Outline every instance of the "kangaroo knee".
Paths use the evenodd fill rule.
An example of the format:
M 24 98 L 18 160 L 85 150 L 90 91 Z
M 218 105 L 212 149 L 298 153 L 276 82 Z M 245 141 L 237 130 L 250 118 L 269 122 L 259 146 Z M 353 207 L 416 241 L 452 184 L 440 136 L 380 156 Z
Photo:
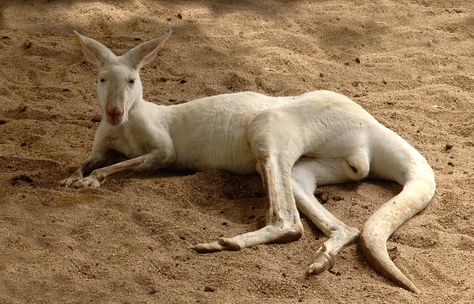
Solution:
M 347 158 L 346 160 L 347 164 L 346 173 L 349 178 L 355 180 L 359 180 L 364 178 L 368 176 L 370 170 L 370 166 L 368 157 L 365 153 L 361 153 Z

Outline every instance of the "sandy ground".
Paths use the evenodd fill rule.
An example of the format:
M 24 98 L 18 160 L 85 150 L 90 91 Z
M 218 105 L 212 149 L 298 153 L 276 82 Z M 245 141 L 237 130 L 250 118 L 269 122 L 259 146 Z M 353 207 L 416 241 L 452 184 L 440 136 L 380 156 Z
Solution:
M 412 303 L 470 303 L 474 297 L 474 99 L 474 4 L 472 0 L 456 1 L 417 0 L 337 1 L 85 1 L 0 1 L 0 303 Z M 334 269 L 319 276 L 305 277 L 305 269 L 326 237 L 304 218 L 306 232 L 301 240 L 288 244 L 264 245 L 242 251 L 200 255 L 189 250 L 192 244 L 254 230 L 263 225 L 267 203 L 258 176 L 239 177 L 225 172 L 181 173 L 169 171 L 140 176 L 132 175 L 111 180 L 98 189 L 62 189 L 57 183 L 87 158 L 100 116 L 95 97 L 95 68 L 84 61 L 73 28 L 105 43 L 119 54 L 141 42 L 162 34 L 172 25 L 177 30 L 159 57 L 142 71 L 145 98 L 159 104 L 175 104 L 218 93 L 252 90 L 274 95 L 295 95 L 315 89 L 332 89 L 354 98 L 386 126 L 395 130 L 423 153 L 437 173 L 438 193 L 427 209 L 401 227 L 389 240 L 397 264 L 423 292 L 416 295 L 393 285 L 368 266 L 355 246 L 348 247 L 339 255 Z M 394 183 L 370 181 L 318 189 L 328 199 L 325 206 L 350 225 L 362 228 L 365 219 L 381 204 L 400 190 Z

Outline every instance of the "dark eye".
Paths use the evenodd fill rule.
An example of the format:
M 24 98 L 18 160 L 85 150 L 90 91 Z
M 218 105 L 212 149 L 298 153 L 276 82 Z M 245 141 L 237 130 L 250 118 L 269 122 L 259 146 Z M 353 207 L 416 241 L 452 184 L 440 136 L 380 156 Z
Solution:
M 100 82 L 102 83 L 106 81 L 104 78 L 100 78 Z
M 136 82 L 134 81 L 136 80 L 132 79 L 128 81 L 129 84 L 133 84 Z

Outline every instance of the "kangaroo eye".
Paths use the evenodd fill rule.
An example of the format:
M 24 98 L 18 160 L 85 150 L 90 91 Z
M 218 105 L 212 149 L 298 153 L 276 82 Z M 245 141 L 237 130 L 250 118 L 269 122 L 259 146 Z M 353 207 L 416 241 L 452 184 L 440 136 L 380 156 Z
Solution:
M 128 81 L 129 84 L 133 84 L 136 82 L 134 81 L 136 80 L 132 79 Z
M 102 83 L 106 81 L 104 78 L 100 78 L 100 82 Z

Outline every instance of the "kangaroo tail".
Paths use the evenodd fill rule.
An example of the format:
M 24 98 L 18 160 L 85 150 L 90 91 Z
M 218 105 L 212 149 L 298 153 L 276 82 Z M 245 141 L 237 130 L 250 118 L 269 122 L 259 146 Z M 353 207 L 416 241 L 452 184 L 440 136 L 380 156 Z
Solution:
M 371 266 L 390 280 L 402 287 L 410 291 L 417 293 L 419 292 L 415 285 L 397 268 L 388 255 L 386 242 L 392 233 L 405 222 L 425 208 L 431 200 L 435 192 L 435 183 L 434 174 L 428 163 L 418 163 L 417 174 L 409 174 L 411 175 L 404 184 L 403 189 L 399 194 L 380 207 L 367 221 L 364 226 L 360 239 L 360 246 L 363 254 L 366 258 Z

